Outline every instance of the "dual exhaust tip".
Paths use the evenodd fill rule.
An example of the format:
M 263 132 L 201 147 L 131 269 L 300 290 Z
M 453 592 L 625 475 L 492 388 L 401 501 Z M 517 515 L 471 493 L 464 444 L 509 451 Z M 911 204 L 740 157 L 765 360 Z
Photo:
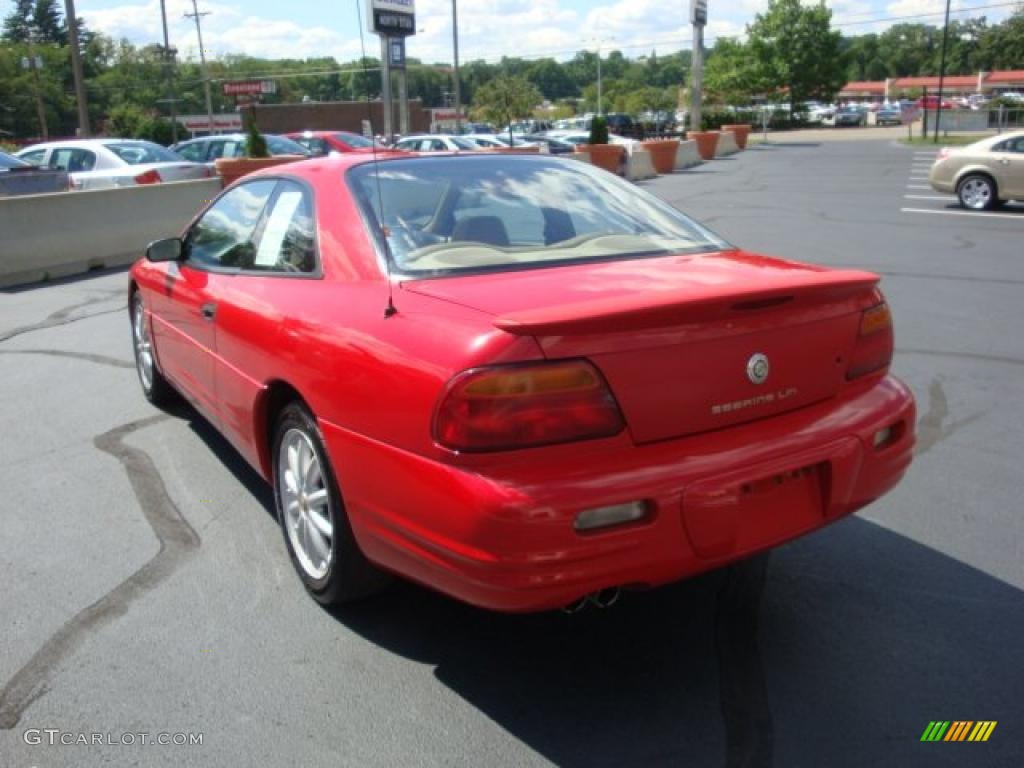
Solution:
M 620 587 L 610 587 L 589 594 L 584 596 L 562 608 L 563 613 L 571 615 L 579 613 L 589 606 L 600 609 L 606 609 L 611 607 L 617 603 L 621 596 L 622 592 Z

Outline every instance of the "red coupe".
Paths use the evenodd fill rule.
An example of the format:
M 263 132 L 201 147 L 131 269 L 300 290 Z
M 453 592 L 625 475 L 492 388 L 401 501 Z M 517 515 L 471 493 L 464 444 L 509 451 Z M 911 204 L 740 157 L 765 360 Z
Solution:
M 892 321 L 874 274 L 811 266 L 739 251 L 648 192 L 571 158 L 483 155 L 388 158 L 354 154 L 275 167 L 243 178 L 208 205 L 179 238 L 154 242 L 131 271 L 130 310 L 139 377 L 147 398 L 158 403 L 177 389 L 221 431 L 272 485 L 288 551 L 308 591 L 321 603 L 338 603 L 369 594 L 396 573 L 476 605 L 510 612 L 564 607 L 589 595 L 664 584 L 717 567 L 822 527 L 875 500 L 898 482 L 912 459 L 915 403 L 907 387 L 888 373 L 893 350 Z
M 323 156 L 335 153 L 373 153 L 375 149 L 374 141 L 359 134 L 346 131 L 303 131 L 283 134 L 288 138 L 303 146 L 311 152 L 313 156 Z M 376 147 L 377 151 L 384 148 Z

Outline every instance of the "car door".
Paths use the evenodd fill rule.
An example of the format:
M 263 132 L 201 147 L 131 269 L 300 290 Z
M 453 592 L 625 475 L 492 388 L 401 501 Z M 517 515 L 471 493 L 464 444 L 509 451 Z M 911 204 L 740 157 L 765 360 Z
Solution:
M 163 293 L 154 303 L 153 336 L 162 372 L 176 383 L 207 416 L 219 423 L 219 409 L 215 382 L 216 324 L 219 296 L 225 282 L 252 258 L 257 230 L 276 183 L 272 180 L 256 180 L 243 183 L 223 195 L 191 226 L 184 239 L 182 259 L 168 265 Z
M 1024 136 L 1008 139 L 998 146 L 1000 151 L 995 152 L 995 168 L 1001 193 L 1000 197 L 1018 200 L 1024 200 Z
M 258 228 L 256 246 L 238 272 L 221 284 L 218 294 L 215 377 L 224 434 L 249 458 L 258 461 L 254 428 L 253 407 L 266 381 L 283 374 L 280 360 L 285 341 L 303 335 L 303 328 L 313 320 L 309 290 L 315 290 L 320 273 L 316 244 L 312 192 L 302 184 L 288 180 L 280 180 L 267 207 L 267 212 Z M 288 362 L 289 375 L 304 362 L 292 360 Z

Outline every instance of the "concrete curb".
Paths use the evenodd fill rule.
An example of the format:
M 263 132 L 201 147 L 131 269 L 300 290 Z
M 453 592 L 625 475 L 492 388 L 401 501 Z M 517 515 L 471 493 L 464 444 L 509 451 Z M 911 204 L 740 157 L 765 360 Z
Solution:
M 702 161 L 698 153 L 696 140 L 681 141 L 677 150 L 674 169 L 678 171 L 701 164 Z
M 29 195 L 0 199 L 0 227 L 4 240 L 0 261 L 0 287 L 7 287 L 81 273 L 91 269 L 127 265 L 139 258 L 150 241 L 178 235 L 203 205 L 221 191 L 221 179 L 211 179 L 42 195 Z
M 740 150 L 736 140 L 735 134 L 731 131 L 727 131 L 723 130 L 720 134 L 716 149 L 715 158 L 722 157 L 738 153 Z
M 626 179 L 633 181 L 654 178 L 658 175 L 654 167 L 649 150 L 644 149 L 638 144 L 630 144 L 626 146 Z

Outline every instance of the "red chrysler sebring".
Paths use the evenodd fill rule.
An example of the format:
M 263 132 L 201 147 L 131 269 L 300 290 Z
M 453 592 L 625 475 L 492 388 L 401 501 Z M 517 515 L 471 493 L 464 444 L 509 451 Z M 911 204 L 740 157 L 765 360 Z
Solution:
M 893 349 L 892 318 L 872 273 L 806 265 L 739 251 L 668 205 L 610 174 L 570 159 L 512 155 L 389 157 L 351 155 L 282 166 L 248 176 L 219 195 L 178 238 L 154 242 L 131 271 L 130 308 L 139 379 L 154 403 L 180 391 L 272 485 L 288 552 L 309 593 L 325 604 L 369 595 L 395 573 L 477 605 L 509 612 L 563 607 L 594 593 L 659 585 L 714 568 L 822 527 L 873 501 L 897 484 L 911 461 L 915 404 L 906 386 L 888 373 Z

